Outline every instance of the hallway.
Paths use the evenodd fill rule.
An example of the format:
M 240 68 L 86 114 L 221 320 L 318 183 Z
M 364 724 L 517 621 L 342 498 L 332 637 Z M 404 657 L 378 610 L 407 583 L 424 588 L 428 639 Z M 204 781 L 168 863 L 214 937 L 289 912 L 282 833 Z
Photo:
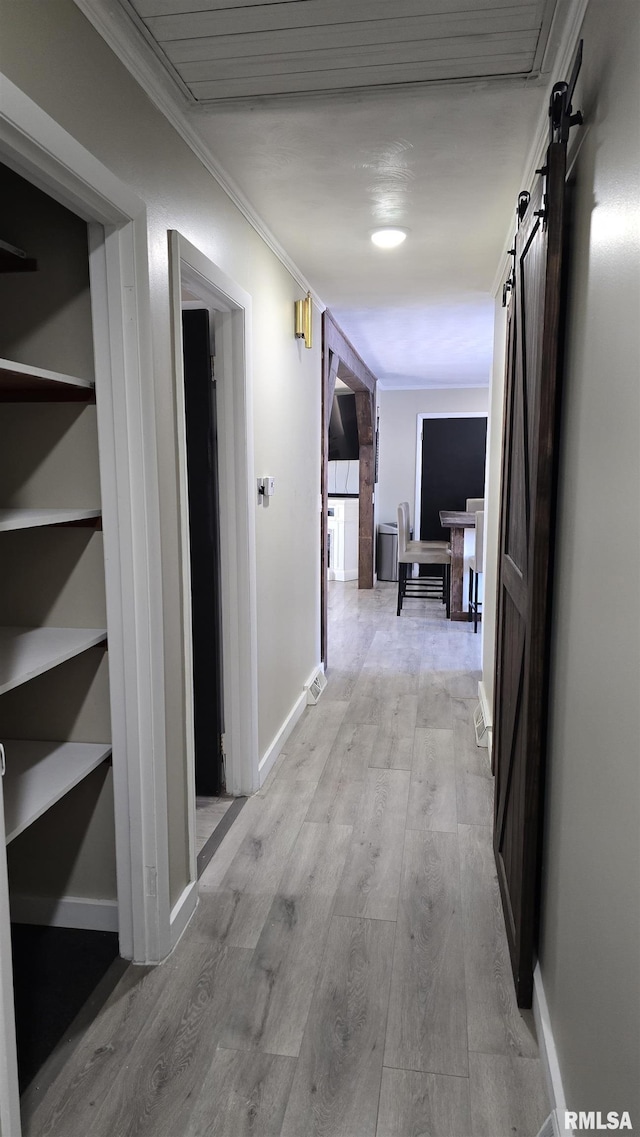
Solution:
M 481 642 L 468 625 L 447 622 L 439 603 L 408 601 L 400 619 L 395 616 L 395 585 L 359 592 L 354 584 L 330 585 L 330 669 L 328 686 L 317 706 L 306 710 L 264 788 L 244 808 L 202 877 L 200 908 L 172 957 L 156 970 L 131 967 L 25 1125 L 29 1137 L 318 1137 L 534 1137 L 549 1111 L 534 1034 L 515 1006 L 491 848 L 491 788 L 486 751 L 475 746 L 472 715 L 475 706 Z

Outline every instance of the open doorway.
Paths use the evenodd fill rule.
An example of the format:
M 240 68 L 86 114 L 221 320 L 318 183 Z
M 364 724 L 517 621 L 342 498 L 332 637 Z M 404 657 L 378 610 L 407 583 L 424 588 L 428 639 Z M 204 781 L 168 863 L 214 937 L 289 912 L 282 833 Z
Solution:
M 224 726 L 221 627 L 219 489 L 217 439 L 216 383 L 214 369 L 215 347 L 209 309 L 189 306 L 183 309 L 182 315 L 190 557 L 196 798 L 204 802 L 224 794 L 226 788 L 223 753 Z
M 222 597 L 221 580 L 217 384 L 215 369 L 215 333 L 216 309 L 199 300 L 182 299 L 182 339 L 191 604 L 191 621 L 195 803 L 195 840 L 198 877 L 204 871 L 239 807 L 226 791 L 224 740 L 224 681 L 222 637 Z M 187 287 L 183 285 L 183 296 L 192 296 Z
M 219 828 L 235 800 L 226 793 L 224 742 L 224 686 L 222 636 L 217 386 L 215 370 L 215 326 L 217 311 L 212 305 L 196 298 L 183 281 L 182 290 L 182 344 L 188 521 L 192 694 L 193 720 L 193 767 L 195 802 L 195 846 L 198 877 L 203 872 L 221 839 Z
M 195 884 L 248 794 L 257 788 L 257 696 L 255 626 L 255 578 L 253 516 L 249 508 L 249 489 L 253 482 L 248 426 L 251 421 L 249 377 L 246 350 L 251 298 L 177 232 L 170 233 L 177 416 L 180 427 L 178 439 L 183 606 L 186 774 L 185 805 L 189 835 L 190 881 Z

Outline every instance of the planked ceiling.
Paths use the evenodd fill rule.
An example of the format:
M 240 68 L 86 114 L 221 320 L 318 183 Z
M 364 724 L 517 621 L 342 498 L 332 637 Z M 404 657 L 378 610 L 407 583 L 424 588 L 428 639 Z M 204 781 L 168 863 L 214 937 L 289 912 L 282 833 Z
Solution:
M 557 0 L 261 0 L 121 0 L 178 84 L 191 100 L 206 104 L 258 98 L 276 99 L 303 94 L 323 94 L 452 81 L 537 77 L 542 67 Z

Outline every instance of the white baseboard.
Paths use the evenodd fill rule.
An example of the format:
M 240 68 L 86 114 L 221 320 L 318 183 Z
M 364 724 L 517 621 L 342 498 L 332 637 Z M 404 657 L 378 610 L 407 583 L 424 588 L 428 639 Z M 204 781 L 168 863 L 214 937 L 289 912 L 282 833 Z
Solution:
M 259 766 L 259 786 L 263 786 L 287 739 L 302 715 L 307 705 L 307 684 L 298 698 L 281 727 L 260 761 Z M 317 665 L 311 674 L 309 681 L 315 676 L 321 665 Z
M 172 950 L 179 941 L 196 909 L 198 901 L 198 886 L 197 881 L 191 881 L 185 888 L 170 913 L 170 941 Z
M 485 685 L 482 679 L 478 684 L 478 694 L 484 721 L 487 731 L 488 753 L 491 759 L 493 734 L 492 709 L 489 702 Z
M 26 924 L 118 932 L 118 906 L 116 900 L 98 899 L 68 896 L 59 898 L 40 897 L 13 893 L 10 900 L 11 916 L 12 921 Z
M 358 578 L 358 569 L 350 570 L 346 570 L 330 569 L 328 572 L 328 579 L 343 582 L 357 580 Z
M 566 1109 L 566 1102 L 558 1057 L 552 1030 L 547 1002 L 539 963 L 537 963 L 534 972 L 533 1012 L 538 1041 L 540 1056 L 545 1076 L 551 1107 L 556 1110 L 561 1132 L 564 1137 L 570 1137 L 570 1131 L 565 1131 L 562 1126 Z

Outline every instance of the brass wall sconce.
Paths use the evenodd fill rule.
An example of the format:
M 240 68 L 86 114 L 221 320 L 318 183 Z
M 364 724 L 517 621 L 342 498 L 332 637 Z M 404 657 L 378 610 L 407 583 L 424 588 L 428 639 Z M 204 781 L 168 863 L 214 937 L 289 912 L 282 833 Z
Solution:
M 310 291 L 303 300 L 295 301 L 295 334 L 296 338 L 304 338 L 306 348 L 310 349 L 312 346 L 312 303 Z

